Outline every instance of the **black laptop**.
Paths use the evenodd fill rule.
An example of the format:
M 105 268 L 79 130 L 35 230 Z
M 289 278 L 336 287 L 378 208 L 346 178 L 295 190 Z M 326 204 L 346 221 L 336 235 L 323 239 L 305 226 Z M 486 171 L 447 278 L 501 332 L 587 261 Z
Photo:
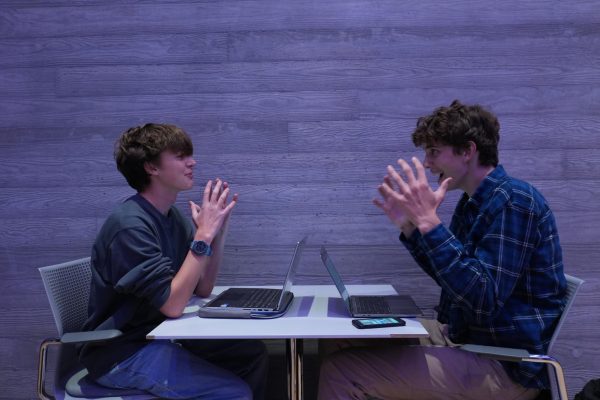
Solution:
M 387 317 L 391 316 L 404 317 L 408 318 L 420 316 L 423 314 L 410 295 L 372 295 L 350 296 L 332 260 L 324 246 L 321 246 L 321 258 L 333 281 L 338 290 L 347 309 L 351 316 L 357 318 Z
M 300 260 L 300 255 L 306 242 L 307 237 L 305 235 L 296 245 L 283 285 L 281 289 L 259 288 L 229 288 L 199 309 L 198 314 L 201 317 L 212 318 L 275 318 L 284 314 L 287 310 L 292 301 L 293 297 L 291 289 Z

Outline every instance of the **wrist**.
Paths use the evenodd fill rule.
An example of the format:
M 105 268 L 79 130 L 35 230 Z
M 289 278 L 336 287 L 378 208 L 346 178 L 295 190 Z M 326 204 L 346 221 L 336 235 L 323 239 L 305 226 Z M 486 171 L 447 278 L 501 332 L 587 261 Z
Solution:
M 206 242 L 201 240 L 195 240 L 191 242 L 190 247 L 190 251 L 198 256 L 208 256 L 212 255 L 213 251 L 209 243 Z
M 422 235 L 426 234 L 427 233 L 433 229 L 441 223 L 441 221 L 436 215 L 435 217 L 424 219 L 417 224 L 417 228 Z
M 410 237 L 416 228 L 416 227 L 412 222 L 408 221 L 408 222 L 401 224 L 400 227 L 401 232 L 407 237 Z
M 197 230 L 193 238 L 194 241 L 202 241 L 208 244 L 210 244 L 213 242 L 214 238 L 214 237 L 206 233 L 199 230 Z

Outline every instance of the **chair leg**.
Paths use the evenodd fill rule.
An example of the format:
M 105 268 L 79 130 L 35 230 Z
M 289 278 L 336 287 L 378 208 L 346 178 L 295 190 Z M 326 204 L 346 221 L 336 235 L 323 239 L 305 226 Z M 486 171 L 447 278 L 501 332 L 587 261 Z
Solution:
M 548 362 L 553 366 L 555 372 L 555 376 L 558 387 L 559 395 L 561 400 L 568 400 L 568 396 L 566 386 L 564 374 L 563 370 L 560 364 L 557 361 L 553 360 Z
M 54 400 L 55 398 L 46 392 L 45 388 L 46 374 L 47 353 L 49 345 L 56 345 L 61 343 L 58 339 L 46 339 L 41 343 L 40 347 L 38 363 L 38 368 L 37 391 L 38 397 L 42 400 Z
M 568 397 L 565 380 L 563 369 L 558 361 L 552 357 L 547 355 L 530 355 L 530 357 L 521 359 L 524 361 L 536 362 L 540 363 L 549 364 L 553 367 L 555 374 L 555 378 L 558 386 L 559 396 L 561 400 L 568 400 Z

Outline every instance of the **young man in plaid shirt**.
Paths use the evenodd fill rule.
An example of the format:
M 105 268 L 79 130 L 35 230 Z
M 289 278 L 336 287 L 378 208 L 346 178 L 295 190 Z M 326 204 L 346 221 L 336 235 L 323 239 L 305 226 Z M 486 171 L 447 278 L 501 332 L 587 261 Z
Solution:
M 431 336 L 419 346 L 409 346 L 386 341 L 384 346 L 350 347 L 331 354 L 322 365 L 319 392 L 319 399 L 533 399 L 548 383 L 543 365 L 535 363 L 504 363 L 461 350 L 456 344 L 464 343 L 523 348 L 535 353 L 544 353 L 564 305 L 566 288 L 560 243 L 554 218 L 544 198 L 532 185 L 509 176 L 498 162 L 499 124 L 495 116 L 478 105 L 468 106 L 455 101 L 448 107 L 440 107 L 430 115 L 419 119 L 412 138 L 415 145 L 425 149 L 424 164 L 412 157 L 414 168 L 404 160 L 398 160 L 399 171 L 388 165 L 387 174 L 379 188 L 381 198 L 373 201 L 401 231 L 400 239 L 419 265 L 441 288 L 437 320 L 421 320 Z M 457 205 L 449 228 L 442 224 L 436 212 L 447 191 L 456 189 L 465 191 Z M 434 191 L 427 181 L 425 169 L 438 176 L 439 188 Z

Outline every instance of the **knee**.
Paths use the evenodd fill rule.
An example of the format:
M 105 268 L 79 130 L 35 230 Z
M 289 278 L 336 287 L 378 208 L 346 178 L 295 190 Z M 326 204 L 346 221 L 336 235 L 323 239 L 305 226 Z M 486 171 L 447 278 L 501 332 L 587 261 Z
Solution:
M 268 355 L 267 347 L 266 347 L 265 343 L 261 340 L 252 340 L 251 342 L 255 353 L 257 357 L 264 357 Z
M 249 359 L 253 361 L 256 366 L 265 366 L 268 364 L 269 354 L 267 348 L 265 344 L 262 340 L 251 340 L 245 345 L 250 349 L 247 354 Z

